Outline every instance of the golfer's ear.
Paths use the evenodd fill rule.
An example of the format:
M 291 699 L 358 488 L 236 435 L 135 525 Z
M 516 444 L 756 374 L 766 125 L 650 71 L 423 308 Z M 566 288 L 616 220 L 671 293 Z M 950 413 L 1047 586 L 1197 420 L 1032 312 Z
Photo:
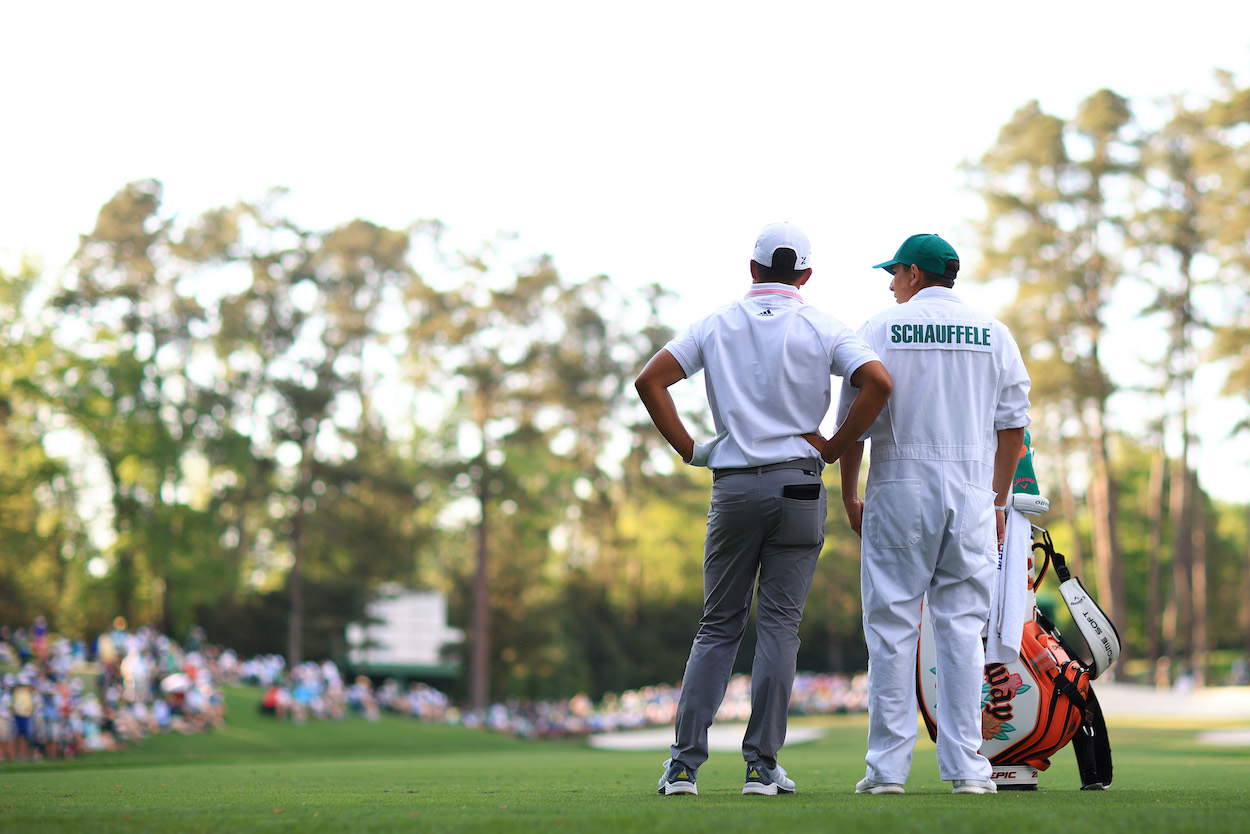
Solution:
M 749 267 L 751 276 L 754 281 L 758 281 L 758 273 L 757 269 L 758 265 L 752 258 L 749 263 Z
M 795 286 L 798 287 L 802 286 L 810 279 L 812 272 L 812 268 L 809 267 L 805 270 L 800 278 L 795 282 Z

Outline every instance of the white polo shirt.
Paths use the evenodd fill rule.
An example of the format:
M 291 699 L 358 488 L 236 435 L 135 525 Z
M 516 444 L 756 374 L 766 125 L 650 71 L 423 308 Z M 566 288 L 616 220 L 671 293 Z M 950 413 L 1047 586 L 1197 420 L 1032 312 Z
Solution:
M 805 304 L 796 287 L 781 283 L 754 283 L 744 298 L 722 307 L 667 343 L 666 349 L 676 358 L 688 378 L 705 369 L 705 386 L 717 433 L 728 428 L 729 436 L 712 450 L 708 464 L 711 469 L 750 467 L 821 456 L 800 434 L 817 431 L 831 404 L 832 389 L 831 374 L 848 379 L 860 366 L 879 357 L 862 339 L 837 319 Z
M 997 430 L 1029 426 L 1029 378 L 1018 347 L 1009 330 L 998 320 L 965 304 L 951 288 L 925 287 L 905 303 L 892 307 L 868 320 L 859 331 L 865 342 L 878 352 L 893 380 L 892 396 L 865 435 L 871 440 L 871 461 L 918 459 L 923 460 L 976 461 L 992 466 L 997 443 Z M 857 391 L 844 385 L 837 413 L 841 424 Z

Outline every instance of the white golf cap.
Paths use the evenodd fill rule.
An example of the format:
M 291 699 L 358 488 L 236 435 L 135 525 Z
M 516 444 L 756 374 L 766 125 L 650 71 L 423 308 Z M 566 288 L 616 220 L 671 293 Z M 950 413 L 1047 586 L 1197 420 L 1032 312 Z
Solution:
M 774 253 L 779 247 L 794 250 L 796 257 L 795 270 L 804 270 L 810 267 L 810 245 L 807 235 L 795 224 L 783 221 L 769 224 L 763 228 L 755 242 L 753 260 L 763 266 L 772 267 Z

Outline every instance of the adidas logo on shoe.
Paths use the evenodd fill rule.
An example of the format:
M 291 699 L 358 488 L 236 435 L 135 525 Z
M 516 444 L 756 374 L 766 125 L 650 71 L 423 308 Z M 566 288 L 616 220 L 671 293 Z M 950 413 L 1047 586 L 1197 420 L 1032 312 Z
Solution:
M 793 794 L 795 790 L 795 784 L 787 775 L 784 769 L 779 766 L 771 768 L 761 762 L 752 762 L 747 765 L 746 777 L 742 791 L 742 795 L 762 795 Z
M 658 793 L 664 795 L 686 794 L 697 795 L 696 773 L 682 763 L 670 759 L 665 761 L 664 766 L 665 770 L 658 783 Z

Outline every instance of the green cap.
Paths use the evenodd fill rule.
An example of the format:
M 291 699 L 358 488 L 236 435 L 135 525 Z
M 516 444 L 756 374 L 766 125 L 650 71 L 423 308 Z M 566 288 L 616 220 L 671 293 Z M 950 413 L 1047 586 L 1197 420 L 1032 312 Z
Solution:
M 893 259 L 877 264 L 872 268 L 882 268 L 889 272 L 896 264 L 915 265 L 932 274 L 954 280 L 958 271 L 958 256 L 953 247 L 937 234 L 918 234 L 907 238 L 899 248 Z M 949 270 L 947 265 L 952 259 L 956 262 Z

